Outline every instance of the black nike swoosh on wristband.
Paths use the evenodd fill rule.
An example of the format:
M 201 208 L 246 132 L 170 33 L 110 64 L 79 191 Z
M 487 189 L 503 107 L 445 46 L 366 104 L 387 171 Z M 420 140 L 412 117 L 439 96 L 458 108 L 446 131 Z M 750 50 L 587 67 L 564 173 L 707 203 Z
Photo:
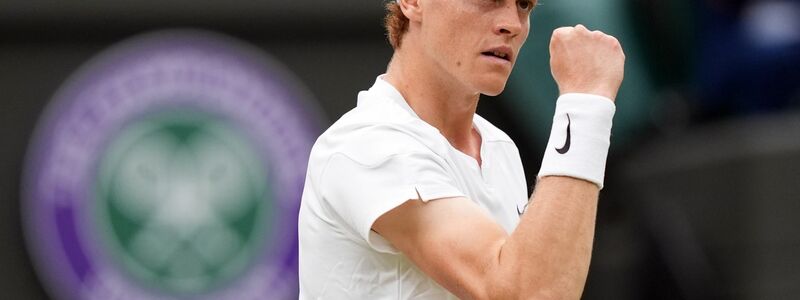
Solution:
M 570 131 L 571 121 L 569 115 L 570 114 L 567 114 L 568 122 L 566 138 L 566 140 L 562 148 L 555 148 L 556 151 L 560 154 L 564 154 L 568 152 L 570 148 L 571 140 L 571 129 Z

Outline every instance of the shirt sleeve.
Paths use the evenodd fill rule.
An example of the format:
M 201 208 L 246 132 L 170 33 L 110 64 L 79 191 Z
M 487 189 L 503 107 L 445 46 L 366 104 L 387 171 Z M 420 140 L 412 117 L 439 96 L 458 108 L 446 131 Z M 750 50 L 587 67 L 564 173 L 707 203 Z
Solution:
M 378 217 L 409 200 L 417 200 L 426 201 L 444 198 L 464 196 L 463 192 L 459 190 L 445 160 L 432 152 L 418 149 L 420 151 L 393 153 L 382 158 L 365 161 L 356 157 L 352 157 L 354 153 L 335 153 L 331 156 L 321 177 L 323 199 L 359 237 L 375 250 L 386 253 L 399 253 L 393 246 L 371 229 Z

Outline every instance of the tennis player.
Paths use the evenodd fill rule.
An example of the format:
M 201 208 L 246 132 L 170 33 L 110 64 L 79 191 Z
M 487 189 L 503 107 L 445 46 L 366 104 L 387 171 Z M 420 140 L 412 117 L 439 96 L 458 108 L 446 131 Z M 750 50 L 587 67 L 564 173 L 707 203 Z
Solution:
M 372 87 L 358 94 L 357 106 L 343 116 L 319 137 L 311 153 L 299 217 L 300 299 L 580 299 L 589 268 L 599 191 L 602 187 L 616 94 L 623 77 L 624 54 L 616 38 L 581 26 L 557 28 L 552 34 L 550 45 L 551 71 L 560 91 L 549 139 L 533 195 L 529 199 L 518 149 L 506 134 L 475 113 L 481 94 L 496 95 L 502 92 L 530 28 L 530 14 L 537 0 L 398 0 L 387 3 L 386 23 L 389 40 L 395 51 L 385 74 L 378 76 Z

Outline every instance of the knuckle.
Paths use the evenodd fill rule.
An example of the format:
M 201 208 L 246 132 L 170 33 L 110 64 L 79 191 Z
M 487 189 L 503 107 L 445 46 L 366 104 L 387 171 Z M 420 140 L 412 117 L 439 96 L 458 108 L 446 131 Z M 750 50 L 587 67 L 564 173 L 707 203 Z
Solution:
M 618 39 L 613 36 L 604 34 L 604 35 L 602 38 L 608 45 L 615 49 L 618 48 L 620 48 L 620 43 Z

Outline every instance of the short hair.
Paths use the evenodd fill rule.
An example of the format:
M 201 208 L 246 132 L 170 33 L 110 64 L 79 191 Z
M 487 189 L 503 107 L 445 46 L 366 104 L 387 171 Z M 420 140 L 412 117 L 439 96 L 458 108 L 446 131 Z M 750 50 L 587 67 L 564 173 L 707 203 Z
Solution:
M 386 15 L 384 20 L 384 24 L 389 42 L 394 49 L 398 49 L 401 45 L 401 41 L 403 36 L 408 30 L 409 19 L 404 15 L 400 7 L 395 0 L 389 0 L 386 5 Z

